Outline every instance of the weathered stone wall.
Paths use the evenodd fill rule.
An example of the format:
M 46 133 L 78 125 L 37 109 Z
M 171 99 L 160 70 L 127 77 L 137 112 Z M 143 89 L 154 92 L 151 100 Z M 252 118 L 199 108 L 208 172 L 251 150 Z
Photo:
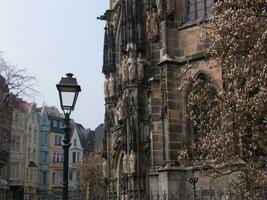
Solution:
M 107 11 L 104 17 L 107 22 L 104 50 L 104 61 L 103 72 L 106 77 L 106 86 L 105 90 L 106 100 L 105 128 L 106 134 L 106 157 L 108 165 L 106 181 L 110 192 L 120 193 L 124 190 L 152 191 L 161 190 L 170 194 L 185 189 L 192 188 L 186 179 L 192 175 L 190 169 L 178 168 L 177 158 L 179 151 L 183 149 L 191 135 L 186 115 L 186 90 L 179 90 L 180 86 L 186 83 L 180 73 L 182 69 L 191 65 L 194 73 L 204 72 L 214 79 L 217 87 L 221 87 L 221 72 L 217 69 L 210 69 L 208 65 L 214 65 L 214 62 L 205 57 L 205 47 L 200 38 L 202 26 L 195 22 L 188 22 L 186 0 L 166 0 L 164 5 L 160 8 L 156 1 L 129 1 L 111 0 L 110 4 L 113 9 Z M 144 74 L 142 78 L 131 78 L 134 74 L 125 74 L 125 70 L 129 70 L 129 67 L 137 66 L 138 60 L 143 60 Z M 124 161 L 129 160 L 132 151 L 136 154 L 135 172 L 125 172 L 131 168 L 130 164 L 126 165 Z M 118 115 L 120 98 L 123 106 L 123 116 Z M 111 81 L 110 76 L 115 78 L 115 84 Z M 132 70 L 127 72 L 134 73 Z

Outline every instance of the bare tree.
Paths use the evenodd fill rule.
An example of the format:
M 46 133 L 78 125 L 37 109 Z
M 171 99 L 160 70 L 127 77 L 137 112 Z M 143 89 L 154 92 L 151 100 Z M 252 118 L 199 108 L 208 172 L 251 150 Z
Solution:
M 266 186 L 267 178 L 266 164 L 267 150 L 267 61 L 267 5 L 266 0 L 218 0 L 215 4 L 211 21 L 204 25 L 204 29 L 203 38 L 207 45 L 209 58 L 213 60 L 216 67 L 221 68 L 223 80 L 222 79 L 222 88 L 216 89 L 212 78 L 206 77 L 204 75 L 194 76 L 190 67 L 183 71 L 183 76 L 187 77 L 187 81 L 190 82 L 191 86 L 187 99 L 188 103 L 187 109 L 188 113 L 188 117 L 192 123 L 194 137 L 189 143 L 187 149 L 180 154 L 179 159 L 181 165 L 186 165 L 190 164 L 189 160 L 193 158 L 203 165 L 210 169 L 210 174 L 216 177 L 236 173 L 236 178 L 232 180 L 231 187 L 233 194 L 240 195 L 239 191 L 243 191 L 242 199 L 260 199 L 260 197 L 255 195 L 255 190 Z
M 103 172 L 101 152 L 93 152 L 83 159 L 83 161 L 80 167 L 80 184 L 81 190 L 86 200 L 90 200 L 95 198 L 96 197 L 103 197 L 105 192 L 105 185 L 103 176 Z
M 0 112 L 5 108 L 13 97 L 29 96 L 30 95 L 36 94 L 38 92 L 34 89 L 34 85 L 36 82 L 36 78 L 27 74 L 27 71 L 24 69 L 19 69 L 17 66 L 8 64 L 3 58 L 0 54 L 0 75 L 4 80 L 4 84 L 6 88 L 6 93 L 5 91 L 3 98 L 2 96 L 2 101 L 0 107 Z

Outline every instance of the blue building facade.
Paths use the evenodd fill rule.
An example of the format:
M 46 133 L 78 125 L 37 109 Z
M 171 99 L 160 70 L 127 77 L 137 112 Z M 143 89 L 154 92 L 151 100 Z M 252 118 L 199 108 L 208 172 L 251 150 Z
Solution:
M 48 191 L 49 185 L 49 146 L 50 148 L 49 140 L 49 136 L 51 127 L 51 123 L 48 116 L 47 107 L 43 106 L 40 111 L 39 114 L 39 154 L 38 173 L 38 189 L 39 193 L 45 193 Z

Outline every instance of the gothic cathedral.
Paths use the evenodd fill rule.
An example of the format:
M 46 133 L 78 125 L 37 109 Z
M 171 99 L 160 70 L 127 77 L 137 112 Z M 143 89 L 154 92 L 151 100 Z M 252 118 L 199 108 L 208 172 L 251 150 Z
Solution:
M 187 119 L 186 102 L 187 90 L 180 90 L 181 80 L 180 74 L 181 70 L 190 64 L 195 74 L 195 78 L 211 77 L 216 80 L 221 80 L 221 72 L 208 67 L 212 61 L 205 57 L 205 45 L 200 41 L 201 24 L 207 23 L 214 0 L 110 0 L 110 8 L 99 18 L 106 21 L 104 45 L 103 72 L 105 76 L 104 90 L 105 96 L 105 132 L 103 156 L 103 172 L 107 187 L 107 192 L 119 196 L 133 193 L 137 194 L 156 193 L 169 195 L 175 195 L 184 190 L 192 191 L 192 187 L 188 180 L 194 173 L 198 175 L 200 187 L 209 187 L 208 181 L 190 167 L 184 168 L 180 167 L 177 158 L 179 153 L 185 146 L 192 136 L 192 129 Z M 218 87 L 220 87 L 220 81 L 218 81 Z

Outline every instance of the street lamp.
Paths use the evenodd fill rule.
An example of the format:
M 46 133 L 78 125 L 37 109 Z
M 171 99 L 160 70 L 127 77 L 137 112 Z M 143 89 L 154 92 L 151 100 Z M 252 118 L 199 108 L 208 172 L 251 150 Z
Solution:
M 192 173 L 192 177 L 188 178 L 189 183 L 192 184 L 193 188 L 193 199 L 196 200 L 196 185 L 198 181 L 198 177 L 195 177 L 195 168 L 193 164 Z
M 64 125 L 65 123 L 64 129 L 63 127 L 65 133 L 63 142 L 64 142 L 63 146 L 64 154 L 63 176 L 63 200 L 68 200 L 68 178 L 69 156 L 69 148 L 71 144 L 70 143 L 70 115 L 72 110 L 73 112 L 78 96 L 79 92 L 81 91 L 81 87 L 78 84 L 76 78 L 73 78 L 73 74 L 69 73 L 65 76 L 67 77 L 62 77 L 60 81 L 56 86 L 59 92 L 60 104 L 65 117 L 64 120 Z

